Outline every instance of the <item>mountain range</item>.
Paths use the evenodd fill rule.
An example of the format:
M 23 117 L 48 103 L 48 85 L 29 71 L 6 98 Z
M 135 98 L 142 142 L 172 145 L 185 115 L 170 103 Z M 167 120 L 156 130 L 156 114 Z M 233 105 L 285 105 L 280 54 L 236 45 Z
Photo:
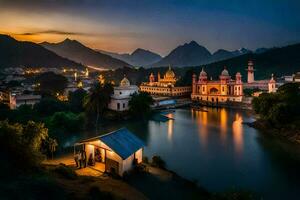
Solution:
M 158 54 L 144 49 L 138 48 L 130 54 L 127 53 L 123 54 L 115 53 L 102 50 L 96 50 L 104 54 L 110 55 L 111 57 L 119 59 L 124 61 L 132 65 L 133 66 L 147 66 L 157 62 L 161 60 L 163 58 Z
M 243 48 L 237 50 L 231 51 L 220 49 L 213 53 L 209 52 L 206 47 L 199 45 L 195 40 L 177 47 L 173 50 L 166 56 L 162 58 L 159 54 L 146 50 L 139 48 L 135 50 L 132 54 L 120 54 L 106 51 L 102 50 L 96 50 L 102 53 L 124 61 L 134 66 L 142 66 L 147 68 L 152 67 L 157 67 L 166 66 L 170 65 L 175 67 L 198 66 L 202 64 L 207 64 L 219 61 L 250 53 L 263 53 L 269 49 L 264 48 L 260 48 L 253 52 L 250 50 Z
M 264 78 L 272 73 L 283 74 L 290 74 L 300 70 L 300 44 L 291 45 L 279 48 L 260 48 L 252 52 L 252 51 L 243 48 L 238 50 L 232 51 L 221 49 L 211 53 L 204 47 L 193 41 L 179 46 L 173 50 L 166 56 L 162 58 L 159 55 L 144 49 L 136 49 L 132 54 L 125 54 L 105 55 L 115 53 L 94 50 L 85 46 L 76 40 L 67 39 L 62 42 L 53 44 L 45 42 L 40 44 L 29 42 L 24 42 L 18 41 L 7 35 L 0 35 L 0 68 L 25 66 L 34 67 L 54 67 L 58 68 L 62 67 L 83 68 L 85 64 L 109 69 L 113 69 L 135 66 L 155 67 L 172 65 L 178 67 L 204 66 L 213 76 L 218 75 L 224 66 L 227 66 L 229 70 L 232 70 L 231 74 L 240 71 L 245 76 L 245 69 L 249 59 L 254 60 L 257 71 L 258 77 Z M 121 59 L 127 59 L 127 61 L 121 61 Z M 113 57 L 121 56 L 118 59 Z
M 48 50 L 41 46 L 35 43 L 31 42 L 24 42 L 18 41 L 11 37 L 7 35 L 0 35 L 0 68 L 17 67 L 25 66 L 26 67 L 44 67 L 59 68 L 64 67 L 81 68 L 85 67 L 81 64 L 79 64 L 71 60 L 61 57 L 53 52 Z
M 100 68 L 107 69 L 115 69 L 126 66 L 130 66 L 131 65 L 123 61 L 112 57 L 94 50 L 86 46 L 75 40 L 65 39 L 64 41 L 57 43 L 50 43 L 46 42 L 40 43 L 40 45 L 46 48 L 51 51 L 52 51 L 61 56 L 75 61 L 82 64 Z
M 260 50 L 253 52 L 234 57 L 220 61 L 194 68 L 198 74 L 203 66 L 210 76 L 217 77 L 225 66 L 228 70 L 233 78 L 236 72 L 241 72 L 245 81 L 247 73 L 246 70 L 248 61 L 253 59 L 255 70 L 255 77 L 257 80 L 260 79 L 270 78 L 273 73 L 278 77 L 285 75 L 289 75 L 294 73 L 300 71 L 300 43 L 296 44 L 283 47 L 277 48 L 273 48 L 266 50 L 262 51 Z

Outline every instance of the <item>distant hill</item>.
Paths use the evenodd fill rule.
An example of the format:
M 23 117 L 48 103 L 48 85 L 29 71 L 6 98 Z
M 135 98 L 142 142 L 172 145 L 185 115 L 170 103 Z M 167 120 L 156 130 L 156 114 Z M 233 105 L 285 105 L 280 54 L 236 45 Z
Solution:
M 270 50 L 260 53 L 250 53 L 239 56 L 225 60 L 198 67 L 194 67 L 193 70 L 198 74 L 203 66 L 208 73 L 209 76 L 213 76 L 215 79 L 219 75 L 225 66 L 228 70 L 231 76 L 234 76 L 237 71 L 241 72 L 245 81 L 247 73 L 246 71 L 248 60 L 253 60 L 255 69 L 255 79 L 261 79 L 270 78 L 272 73 L 273 73 L 278 77 L 285 75 L 292 74 L 300 70 L 300 44 L 290 45 L 285 47 L 268 49 Z
M 158 54 L 145 49 L 137 48 L 133 53 L 129 54 L 120 54 L 106 51 L 100 50 L 96 50 L 104 54 L 106 54 L 118 59 L 122 60 L 134 66 L 144 66 L 150 65 L 161 60 L 162 57 Z
M 41 45 L 63 57 L 68 58 L 77 62 L 96 67 L 108 69 L 115 69 L 120 67 L 129 66 L 130 66 L 130 64 L 102 53 L 96 51 L 92 49 L 85 46 L 79 42 L 75 40 L 74 40 L 67 39 L 63 41 L 58 43 L 51 43 L 45 42 L 41 43 Z
M 24 42 L 18 41 L 11 37 L 7 35 L 0 35 L 0 68 L 15 67 L 25 66 L 28 67 L 46 67 L 57 68 L 66 67 L 79 68 L 83 68 L 84 66 L 68 59 L 63 58 L 39 45 L 31 42 Z
M 218 50 L 214 53 L 213 54 L 211 60 L 210 58 L 210 62 L 214 62 L 218 61 L 223 60 L 237 56 L 234 53 L 223 49 L 220 49 Z
M 189 42 L 191 43 L 186 43 L 183 45 L 178 46 L 178 47 L 171 51 L 168 55 L 158 62 L 152 65 L 155 67 L 171 65 L 176 67 L 181 66 L 195 66 L 206 63 L 211 57 L 212 56 L 210 52 L 204 47 L 199 45 L 197 42 L 193 41 Z

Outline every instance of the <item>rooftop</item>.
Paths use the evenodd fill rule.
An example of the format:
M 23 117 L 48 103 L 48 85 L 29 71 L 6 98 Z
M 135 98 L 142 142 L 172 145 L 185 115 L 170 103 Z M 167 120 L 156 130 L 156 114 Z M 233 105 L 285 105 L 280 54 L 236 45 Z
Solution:
M 121 129 L 111 132 L 107 134 L 88 139 L 80 141 L 81 143 L 99 140 L 106 144 L 109 147 L 116 153 L 124 160 L 141 148 L 145 146 L 145 145 L 142 141 L 126 128 L 121 128 Z

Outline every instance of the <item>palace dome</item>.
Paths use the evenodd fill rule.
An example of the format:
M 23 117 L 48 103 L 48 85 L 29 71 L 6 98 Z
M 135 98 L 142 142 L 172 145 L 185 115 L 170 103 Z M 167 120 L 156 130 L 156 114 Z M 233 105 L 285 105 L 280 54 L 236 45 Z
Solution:
M 207 76 L 207 74 L 204 70 L 204 69 L 203 67 L 200 73 L 200 76 Z
M 229 76 L 229 73 L 227 69 L 225 67 L 221 74 L 223 76 Z
M 173 78 L 171 79 L 175 78 L 175 74 L 171 68 L 170 66 L 169 68 L 165 75 L 166 78 Z
M 126 77 L 125 75 L 124 78 L 121 80 L 120 85 L 121 87 L 125 87 L 130 86 L 130 82 Z
M 241 74 L 242 73 L 238 72 L 237 71 L 236 76 L 240 76 L 241 78 Z

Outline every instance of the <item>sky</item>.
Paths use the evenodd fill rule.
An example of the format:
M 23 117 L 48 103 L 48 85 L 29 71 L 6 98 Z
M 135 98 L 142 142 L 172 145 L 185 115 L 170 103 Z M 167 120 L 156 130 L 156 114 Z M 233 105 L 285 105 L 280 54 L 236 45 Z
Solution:
M 193 40 L 206 47 L 209 51 L 213 52 L 219 49 L 235 50 L 243 47 L 250 49 L 279 46 L 300 42 L 300 0 L 294 0 L 0 0 L 0 33 L 10 35 L 19 40 L 27 40 L 39 43 L 44 41 L 53 42 L 60 42 L 66 38 L 75 39 L 92 48 L 122 53 L 131 52 L 138 48 L 142 48 L 157 52 L 162 55 L 166 55 L 177 46 Z

